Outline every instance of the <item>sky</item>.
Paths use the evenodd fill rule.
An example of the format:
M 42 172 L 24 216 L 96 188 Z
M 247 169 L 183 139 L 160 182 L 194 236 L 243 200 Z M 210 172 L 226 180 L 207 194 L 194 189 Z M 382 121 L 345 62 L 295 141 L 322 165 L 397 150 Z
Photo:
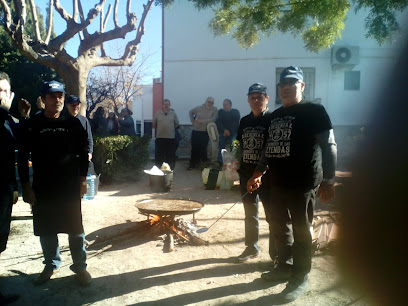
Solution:
M 136 61 L 143 56 L 149 56 L 146 62 L 147 70 L 146 75 L 143 80 L 143 84 L 152 84 L 152 78 L 161 77 L 162 37 L 162 20 L 161 7 L 153 5 L 145 21 L 145 33 L 139 46 L 139 52 Z M 127 35 L 125 39 L 118 39 L 109 44 L 105 44 L 105 49 L 108 55 L 115 59 L 120 54 L 118 50 L 122 50 L 128 41 L 135 38 L 136 30 Z M 66 23 L 54 9 L 54 29 L 57 35 L 62 33 L 66 28 Z M 77 34 L 67 44 L 65 48 L 70 55 L 76 57 L 79 44 L 79 38 Z M 120 26 L 124 25 L 126 21 L 126 0 L 119 0 L 118 21 Z M 132 1 L 131 11 L 136 13 L 139 21 L 143 10 L 143 4 L 147 1 Z M 97 4 L 100 0 L 82 0 L 84 14 L 87 15 L 88 11 Z M 88 28 L 89 32 L 92 33 L 99 29 L 100 25 L 99 14 Z M 46 16 L 46 8 L 48 5 L 48 0 L 36 0 L 35 3 L 40 8 L 43 15 Z M 73 14 L 72 5 L 72 0 L 60 0 L 61 4 L 68 13 Z M 107 26 L 106 31 L 113 29 L 113 7 Z M 114 5 L 115 0 L 107 0 L 104 7 L 104 15 L 108 10 L 109 3 Z

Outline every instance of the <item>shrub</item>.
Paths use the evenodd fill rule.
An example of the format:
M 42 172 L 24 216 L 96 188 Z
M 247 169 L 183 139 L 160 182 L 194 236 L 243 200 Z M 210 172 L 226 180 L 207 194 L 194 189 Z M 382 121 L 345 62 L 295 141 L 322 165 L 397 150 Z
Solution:
M 108 136 L 104 137 L 94 137 L 94 147 L 93 160 L 96 172 L 101 175 L 100 180 L 105 183 L 110 183 L 113 181 L 120 181 L 137 180 L 137 178 L 141 177 L 140 173 L 149 159 L 148 148 L 150 140 L 149 136 L 140 137 L 136 136 Z

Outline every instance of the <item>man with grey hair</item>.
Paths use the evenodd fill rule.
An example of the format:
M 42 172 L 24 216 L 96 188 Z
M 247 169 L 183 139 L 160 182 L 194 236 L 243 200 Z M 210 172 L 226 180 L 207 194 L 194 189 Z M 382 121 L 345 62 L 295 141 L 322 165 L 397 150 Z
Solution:
M 215 122 L 217 117 L 218 111 L 214 104 L 214 97 L 208 97 L 203 105 L 198 106 L 190 110 L 189 113 L 190 120 L 193 125 L 193 129 L 191 137 L 191 156 L 189 165 L 188 170 L 195 168 L 200 162 L 204 162 L 208 161 L 207 150 L 207 146 L 209 141 L 209 137 L 207 131 L 207 125 L 211 122 Z
M 176 134 L 176 129 L 179 125 L 179 121 L 177 115 L 174 110 L 171 109 L 171 103 L 169 99 L 164 99 L 162 103 L 162 108 L 155 113 L 153 120 L 153 126 L 156 130 L 155 151 L 155 162 L 156 166 L 160 168 L 163 162 L 167 162 L 172 170 L 175 168 L 176 158 L 175 154 L 176 150 L 176 142 L 175 138 Z

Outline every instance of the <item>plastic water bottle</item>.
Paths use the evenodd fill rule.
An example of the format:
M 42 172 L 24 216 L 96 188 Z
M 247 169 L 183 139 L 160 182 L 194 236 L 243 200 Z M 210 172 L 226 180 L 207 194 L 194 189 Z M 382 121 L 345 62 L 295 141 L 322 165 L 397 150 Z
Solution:
M 86 200 L 90 200 L 94 199 L 95 195 L 96 180 L 96 176 L 94 175 L 88 174 L 86 178 L 87 189 L 87 193 L 85 194 L 83 198 Z

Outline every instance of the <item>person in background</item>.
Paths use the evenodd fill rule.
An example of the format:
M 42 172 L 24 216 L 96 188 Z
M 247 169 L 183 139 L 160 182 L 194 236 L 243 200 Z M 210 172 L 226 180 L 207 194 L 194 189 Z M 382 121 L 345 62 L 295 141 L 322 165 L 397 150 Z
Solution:
M 190 110 L 189 113 L 190 120 L 193 125 L 193 129 L 191 137 L 191 156 L 189 165 L 188 170 L 195 168 L 200 162 L 204 162 L 208 161 L 207 151 L 207 147 L 209 139 L 207 131 L 207 127 L 208 123 L 217 121 L 216 120 L 218 112 L 216 107 L 214 107 L 214 98 L 208 97 L 203 105 L 198 106 Z
M 91 126 L 87 118 L 83 116 L 79 113 L 80 111 L 81 102 L 79 98 L 80 97 L 78 97 L 74 95 L 70 95 L 69 97 L 68 95 L 66 102 L 68 111 L 70 115 L 77 118 L 81 123 L 84 129 L 87 133 L 88 151 L 88 160 L 91 161 L 93 152 L 93 139 L 92 135 Z
M 18 102 L 18 109 L 22 120 L 23 119 L 27 119 L 30 117 L 31 109 L 31 104 L 25 99 L 21 98 Z M 44 104 L 42 101 L 42 100 L 41 96 L 39 96 L 36 101 L 37 110 L 36 114 L 40 113 L 42 112 L 44 108 Z
M 0 254 L 5 250 L 9 236 L 12 210 L 12 206 L 18 201 L 18 192 L 15 171 L 15 150 L 17 147 L 17 142 L 15 130 L 14 128 L 17 120 L 8 113 L 11 106 L 14 95 L 11 91 L 10 80 L 8 75 L 4 72 L 0 71 L 0 141 L 2 148 L 0 151 L 0 167 L 1 171 L 0 180 Z M 12 295 L 4 296 L 0 291 L 0 304 L 3 305 L 14 302 L 20 297 L 17 295 Z
M 176 159 L 175 155 L 176 147 L 176 142 L 175 137 L 176 129 L 179 125 L 179 121 L 176 113 L 170 108 L 171 104 L 168 99 L 164 99 L 162 103 L 162 109 L 156 112 L 153 119 L 153 126 L 156 130 L 155 151 L 155 163 L 158 168 L 160 168 L 163 162 L 168 163 L 171 169 L 174 170 Z
M 123 109 L 122 109 L 118 117 L 119 119 L 119 135 L 137 136 L 136 135 L 134 121 L 132 117 L 133 113 L 130 109 L 126 108 L 125 108 Z
M 91 121 L 92 133 L 99 136 L 106 136 L 108 132 L 107 129 L 107 122 L 105 114 L 105 109 L 101 106 L 99 106 L 95 112 L 93 117 Z
M 86 192 L 86 178 L 88 167 L 88 150 L 87 135 L 79 120 L 75 117 L 61 113 L 64 107 L 65 95 L 64 85 L 56 81 L 45 82 L 42 89 L 42 96 L 45 107 L 44 111 L 23 122 L 19 142 L 18 160 L 20 181 L 22 186 L 23 200 L 32 205 L 33 213 L 34 235 L 39 236 L 44 258 L 45 267 L 33 282 L 36 286 L 48 281 L 58 270 L 61 264 L 61 259 L 59 250 L 58 233 L 67 233 L 73 263 L 70 267 L 74 273 L 80 285 L 85 286 L 89 285 L 91 281 L 91 275 L 87 271 L 84 228 L 82 223 L 81 198 Z M 32 186 L 29 179 L 28 160 L 30 152 L 33 166 L 33 180 Z
M 231 149 L 232 142 L 236 139 L 237 133 L 238 128 L 240 120 L 240 114 L 238 110 L 232 108 L 232 103 L 230 99 L 225 99 L 223 102 L 223 109 L 218 110 L 218 117 L 216 121 L 217 127 L 219 134 L 218 157 L 218 161 L 221 165 L 223 162 L 221 150 L 227 148 Z
M 36 104 L 38 111 L 37 109 L 37 113 L 38 113 L 44 110 L 45 106 L 42 100 L 41 96 L 40 95 L 38 98 L 37 96 Z
M 278 87 L 278 92 L 283 105 L 271 114 L 268 132 L 268 139 L 261 159 L 253 175 L 247 182 L 247 191 L 252 192 L 260 186 L 262 177 L 267 169 L 272 179 L 268 187 L 271 193 L 272 224 L 278 253 L 278 264 L 276 268 L 262 274 L 262 278 L 268 281 L 279 282 L 288 282 L 285 289 L 279 295 L 282 302 L 290 302 L 295 300 L 306 292 L 308 288 L 308 275 L 311 269 L 312 251 L 312 236 L 310 230 L 312 223 L 315 203 L 318 196 L 323 204 L 334 199 L 334 182 L 337 157 L 337 148 L 330 119 L 323 106 L 302 100 L 305 87 L 302 69 L 291 66 L 282 71 Z
M 119 130 L 118 121 L 118 120 L 114 112 L 109 112 L 107 120 L 107 124 L 108 134 L 111 135 L 118 135 Z
M 248 102 L 251 112 L 242 118 L 239 124 L 237 138 L 240 144 L 241 155 L 240 166 L 238 170 L 240 181 L 241 195 L 245 213 L 245 242 L 246 248 L 241 255 L 237 256 L 237 261 L 242 262 L 258 257 L 259 251 L 258 241 L 259 239 L 259 199 L 261 199 L 270 231 L 269 246 L 269 254 L 274 265 L 276 261 L 277 254 L 270 220 L 271 216 L 269 184 L 269 176 L 265 175 L 262 179 L 263 184 L 260 188 L 248 195 L 246 187 L 248 181 L 252 176 L 259 161 L 266 143 L 270 121 L 269 118 L 270 113 L 267 106 L 269 99 L 266 86 L 260 83 L 255 83 L 248 88 Z

